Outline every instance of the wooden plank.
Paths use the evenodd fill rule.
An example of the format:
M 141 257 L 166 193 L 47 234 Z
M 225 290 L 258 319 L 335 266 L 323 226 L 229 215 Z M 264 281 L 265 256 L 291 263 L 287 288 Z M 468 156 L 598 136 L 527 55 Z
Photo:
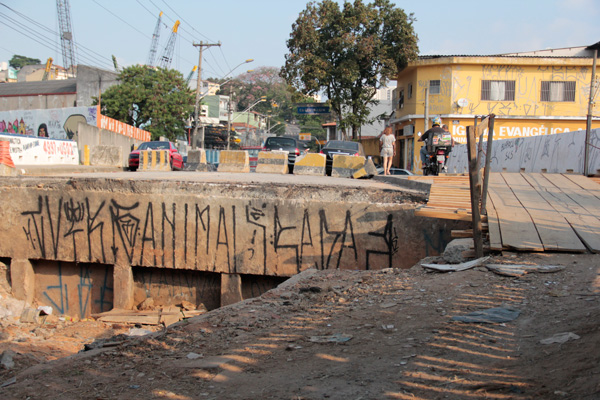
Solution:
M 521 173 L 503 173 L 502 176 L 520 202 L 527 210 L 536 228 L 545 250 L 551 251 L 585 252 L 586 248 L 565 218 L 552 207 L 524 177 Z
M 140 324 L 149 325 L 159 325 L 159 316 L 157 311 L 156 315 L 146 315 L 148 316 L 140 315 L 107 315 L 99 318 L 98 320 L 103 322 L 118 323 Z
M 501 235 L 500 226 L 497 214 L 494 204 L 489 195 L 488 194 L 487 205 L 488 231 L 489 242 L 490 244 L 490 249 L 499 251 L 503 250 L 502 239 Z
M 539 174 L 528 174 L 524 176 L 533 186 L 538 185 L 537 190 L 570 224 L 579 237 L 589 250 L 596 253 L 600 253 L 600 219 L 588 212 L 571 199 L 567 194 L 553 183 L 555 175 Z
M 590 214 L 588 215 L 596 216 L 600 215 L 600 202 L 597 197 L 577 184 L 567 177 L 568 175 L 556 174 L 552 176 L 552 182 L 571 198 L 574 201 L 586 210 Z
M 495 207 L 499 223 L 503 246 L 522 251 L 543 251 L 544 248 L 530 216 L 520 203 L 499 173 L 491 173 L 488 193 Z
M 454 238 L 471 238 L 473 237 L 473 233 L 472 229 L 467 229 L 465 230 L 452 230 L 451 233 L 451 237 Z
M 417 216 L 433 218 L 445 219 L 467 221 L 472 221 L 471 213 L 457 213 L 456 210 L 447 210 L 436 208 L 429 209 L 425 208 L 416 209 L 414 214 Z
M 567 178 L 581 187 L 592 194 L 600 200 L 600 185 L 593 180 L 588 178 L 581 175 L 566 174 L 562 176 Z

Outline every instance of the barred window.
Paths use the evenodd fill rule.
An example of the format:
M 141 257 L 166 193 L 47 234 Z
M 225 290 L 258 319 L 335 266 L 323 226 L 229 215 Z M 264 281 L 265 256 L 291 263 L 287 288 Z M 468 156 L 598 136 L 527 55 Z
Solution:
M 576 81 L 542 81 L 541 90 L 541 101 L 552 102 L 575 102 Z
M 514 101 L 515 97 L 515 81 L 501 80 L 482 80 L 481 100 L 494 101 Z
M 408 85 L 408 89 L 407 98 L 410 99 L 412 98 L 412 92 L 413 86 L 412 88 L 412 83 L 409 83 Z
M 441 85 L 441 81 L 439 80 L 430 80 L 429 83 L 429 94 L 440 94 L 441 90 L 440 89 Z

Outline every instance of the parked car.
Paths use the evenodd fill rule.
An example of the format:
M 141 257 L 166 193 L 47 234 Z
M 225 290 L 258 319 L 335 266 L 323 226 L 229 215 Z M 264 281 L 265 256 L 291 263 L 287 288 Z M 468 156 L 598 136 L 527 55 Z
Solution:
M 138 169 L 139 163 L 140 151 L 145 150 L 169 150 L 170 156 L 171 170 L 182 170 L 184 161 L 182 156 L 172 142 L 168 141 L 152 141 L 148 142 L 144 142 L 135 150 L 130 153 L 128 163 L 130 172 Z
M 337 155 L 361 156 L 366 157 L 364 149 L 361 143 L 351 141 L 333 140 L 329 140 L 321 150 L 320 153 L 326 155 L 326 174 L 331 175 L 332 166 L 333 162 L 333 157 Z
M 242 146 L 241 149 L 247 151 L 249 156 L 249 160 L 250 170 L 251 172 L 255 172 L 257 164 L 258 158 L 258 153 L 262 150 L 262 146 Z
M 288 152 L 288 161 L 289 173 L 293 172 L 293 169 L 296 158 L 308 150 L 307 145 L 301 141 L 293 137 L 289 136 L 277 136 L 273 137 L 268 137 L 265 141 L 262 148 L 263 151 L 272 151 L 276 150 Z
M 405 169 L 398 168 L 392 167 L 390 169 L 390 175 L 406 176 L 413 175 L 415 174 L 410 171 Z M 383 175 L 384 169 L 382 166 L 377 166 L 376 168 L 379 175 Z

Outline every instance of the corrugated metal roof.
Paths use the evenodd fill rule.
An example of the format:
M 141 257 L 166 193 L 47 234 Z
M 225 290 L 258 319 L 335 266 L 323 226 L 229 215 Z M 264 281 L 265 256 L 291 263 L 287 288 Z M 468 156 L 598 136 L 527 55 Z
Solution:
M 66 80 L 38 81 L 32 82 L 20 82 L 0 84 L 0 96 L 16 96 L 21 95 L 25 96 L 29 95 L 50 94 L 55 94 L 76 93 L 77 82 L 76 79 L 68 79 Z

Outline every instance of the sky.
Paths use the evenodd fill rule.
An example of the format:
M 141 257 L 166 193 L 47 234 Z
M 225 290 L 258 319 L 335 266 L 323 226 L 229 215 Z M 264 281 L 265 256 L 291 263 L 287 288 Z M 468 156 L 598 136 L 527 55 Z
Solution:
M 218 1 L 196 0 L 70 0 L 70 11 L 77 63 L 113 70 L 112 54 L 120 67 L 146 63 L 159 13 L 163 12 L 157 55 L 161 55 L 170 36 L 175 19 L 181 21 L 170 67 L 177 69 L 186 77 L 198 63 L 198 48 L 192 45 L 201 42 L 222 45 L 204 48 L 202 65 L 202 78 L 226 78 L 263 66 L 280 67 L 285 63 L 286 45 L 294 22 L 307 5 L 307 1 L 289 0 Z M 415 30 L 419 38 L 420 55 L 468 54 L 482 55 L 590 45 L 600 41 L 600 0 L 506 0 L 495 2 L 475 0 L 398 0 L 391 2 L 416 17 Z M 8 61 L 15 54 L 38 59 L 43 63 L 51 56 L 58 65 L 64 65 L 58 35 L 59 27 L 55 0 L 0 0 L 0 61 Z M 246 59 L 255 59 L 250 63 L 241 65 Z

